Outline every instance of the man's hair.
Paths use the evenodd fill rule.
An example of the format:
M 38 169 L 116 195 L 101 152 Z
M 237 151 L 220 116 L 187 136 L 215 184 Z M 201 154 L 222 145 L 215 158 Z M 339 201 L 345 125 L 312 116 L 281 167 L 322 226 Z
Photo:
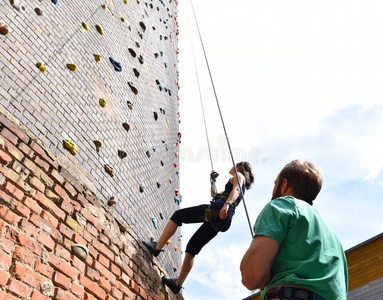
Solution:
M 284 178 L 286 178 L 290 187 L 293 189 L 294 195 L 298 198 L 307 202 L 311 205 L 317 196 L 321 189 L 323 180 L 321 173 L 319 169 L 316 165 L 311 162 L 306 161 L 302 162 L 298 160 L 293 160 L 282 169 L 279 175 L 279 182 L 282 182 Z

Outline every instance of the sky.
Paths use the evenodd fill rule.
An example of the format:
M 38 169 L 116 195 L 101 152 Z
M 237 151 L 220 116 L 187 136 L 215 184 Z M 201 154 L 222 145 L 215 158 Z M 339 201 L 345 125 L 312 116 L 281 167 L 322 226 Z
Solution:
M 245 195 L 245 201 L 252 227 L 263 206 L 270 200 L 274 180 L 284 165 L 294 159 L 309 160 L 320 166 L 324 177 L 323 186 L 314 206 L 338 236 L 346 250 L 382 232 L 383 214 L 380 203 L 383 185 L 383 19 L 381 15 L 383 5 L 381 1 L 328 0 L 316 1 L 299 0 L 281 1 L 244 0 L 235 2 L 226 0 L 193 0 L 194 7 L 232 150 L 236 162 L 246 160 L 252 164 L 256 182 Z M 217 181 L 218 190 L 223 190 L 232 164 L 217 108 L 189 0 L 185 0 L 178 3 L 179 40 L 180 102 L 180 129 L 182 136 L 180 147 L 180 164 L 182 208 L 210 202 L 209 174 L 211 170 L 193 57 L 194 49 L 212 154 L 213 167 L 220 175 Z M 240 262 L 251 241 L 251 234 L 243 204 L 237 208 L 230 231 L 218 234 L 196 257 L 194 267 L 184 285 L 183 294 L 186 300 L 224 300 L 243 299 L 251 293 L 241 284 Z M 182 247 L 184 251 L 188 240 L 200 225 L 183 225 L 182 230 Z

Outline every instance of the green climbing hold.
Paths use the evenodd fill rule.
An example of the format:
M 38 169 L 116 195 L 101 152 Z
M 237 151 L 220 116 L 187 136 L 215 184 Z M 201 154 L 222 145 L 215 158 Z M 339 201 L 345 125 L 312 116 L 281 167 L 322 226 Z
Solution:
M 68 63 L 67 65 L 68 69 L 69 69 L 74 72 L 77 70 L 77 66 L 74 64 Z
M 44 73 L 46 72 L 46 67 L 42 64 L 44 63 L 38 62 L 36 64 L 37 69 L 38 67 L 40 71 Z
M 66 149 L 73 155 L 75 155 L 77 151 L 75 146 L 73 142 L 68 139 L 64 139 L 63 141 L 63 145 L 65 149 Z
M 106 105 L 106 101 L 102 98 L 100 98 L 99 101 L 100 106 L 104 108 Z
M 87 31 L 89 31 L 89 26 L 84 22 L 82 22 L 82 24 L 83 28 Z
M 97 24 L 96 26 L 95 26 L 97 31 L 102 35 L 103 35 L 103 30 L 101 26 Z
M 101 60 L 102 56 L 99 54 L 95 54 L 97 53 L 93 54 L 97 63 L 99 63 Z

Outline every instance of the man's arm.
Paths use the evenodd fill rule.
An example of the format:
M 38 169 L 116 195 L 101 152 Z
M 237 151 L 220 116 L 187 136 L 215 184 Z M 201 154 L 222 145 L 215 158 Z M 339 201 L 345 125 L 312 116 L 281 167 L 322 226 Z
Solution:
M 271 278 L 271 266 L 277 253 L 279 249 L 279 244 L 275 239 L 263 235 L 255 236 L 251 243 L 249 248 L 242 259 L 240 269 L 242 276 L 242 283 L 246 288 L 250 290 L 261 289 L 267 285 Z

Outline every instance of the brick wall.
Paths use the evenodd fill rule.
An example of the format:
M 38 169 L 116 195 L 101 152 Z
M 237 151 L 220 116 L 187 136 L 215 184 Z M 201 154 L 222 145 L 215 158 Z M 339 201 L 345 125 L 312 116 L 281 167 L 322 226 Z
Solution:
M 175 190 L 179 188 L 178 145 L 178 94 L 176 1 L 172 0 L 148 0 L 68 1 L 60 0 L 56 6 L 50 1 L 25 1 L 25 12 L 20 12 L 7 0 L 0 7 L 0 16 L 10 28 L 8 35 L 0 35 L 0 70 L 1 160 L 0 183 L 1 188 L 0 237 L 0 291 L 9 298 L 42 299 L 53 297 L 60 299 L 166 299 L 171 296 L 160 285 L 160 275 L 176 276 L 182 254 L 173 247 L 181 248 L 178 231 L 164 254 L 153 260 L 143 248 L 140 239 L 158 238 L 167 220 L 178 207 L 174 200 Z M 81 243 L 89 246 L 90 254 L 85 264 L 69 253 L 71 243 Z M 62 144 L 67 138 L 76 146 L 76 154 L 72 155 Z M 110 61 L 110 56 L 121 65 L 123 71 L 117 72 Z M 111 207 L 106 205 L 111 196 L 118 201 Z M 46 68 L 46 73 L 37 68 L 36 63 L 42 63 Z M 68 63 L 75 64 L 78 70 L 72 71 L 67 67 Z M 152 216 L 158 220 L 158 229 L 153 227 Z M 101 54 L 101 60 L 97 62 L 93 54 Z M 101 25 L 103 35 L 97 31 L 96 25 Z M 100 104 L 100 97 L 107 103 L 103 108 Z M 38 8 L 44 13 L 39 16 L 34 8 Z M 98 150 L 95 141 L 102 142 Z M 113 170 L 113 175 L 104 166 Z M 90 30 L 83 27 L 83 21 Z

